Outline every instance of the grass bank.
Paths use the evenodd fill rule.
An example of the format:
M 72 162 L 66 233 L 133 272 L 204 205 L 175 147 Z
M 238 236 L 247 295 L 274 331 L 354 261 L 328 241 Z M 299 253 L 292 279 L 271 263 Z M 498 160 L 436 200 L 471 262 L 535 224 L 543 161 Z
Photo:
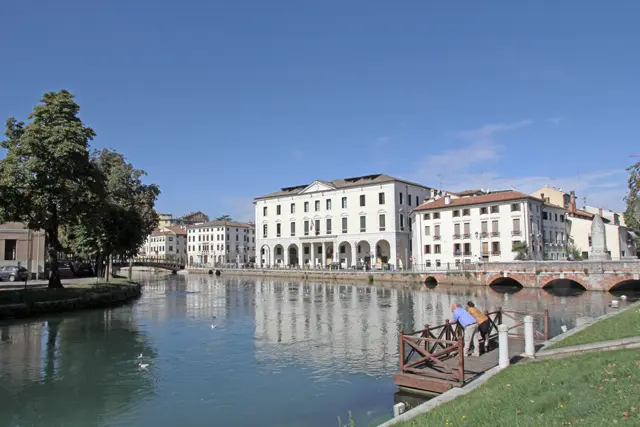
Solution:
M 447 426 L 512 426 L 527 427 L 572 425 L 594 427 L 607 426 L 622 423 L 640 426 L 640 351 L 636 349 L 587 353 L 554 360 L 539 361 L 514 365 L 490 378 L 486 383 L 470 393 L 405 422 L 396 424 L 400 427 Z M 636 306 L 612 317 L 599 321 L 558 343 L 553 347 L 563 347 L 640 336 L 640 307 Z
M 584 354 L 559 360 L 551 360 L 515 365 L 494 376 L 484 385 L 466 395 L 406 422 L 395 424 L 400 427 L 467 426 L 531 427 L 572 425 L 594 427 L 608 426 L 623 423 L 627 425 L 640 425 L 640 351 L 634 349 Z
M 597 322 L 589 326 L 583 330 L 567 337 L 561 341 L 545 348 L 546 349 L 552 349 L 612 340 L 640 336 L 640 306 L 637 305 L 611 317 Z
M 75 284 L 66 284 L 60 289 L 51 289 L 44 287 L 4 290 L 0 291 L 0 319 L 21 318 L 53 312 L 63 312 L 73 310 L 91 308 L 99 308 L 123 303 L 139 296 L 141 292 L 139 284 L 122 279 L 115 279 L 109 282 Z

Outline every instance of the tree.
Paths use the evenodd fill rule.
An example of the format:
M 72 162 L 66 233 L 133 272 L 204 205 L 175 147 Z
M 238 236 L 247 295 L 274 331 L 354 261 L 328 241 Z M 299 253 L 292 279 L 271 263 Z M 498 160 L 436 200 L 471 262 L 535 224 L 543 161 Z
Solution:
M 516 257 L 515 255 L 514 260 L 523 261 L 529 260 L 528 247 L 526 242 L 515 242 L 513 246 L 513 252 L 517 252 Z
M 640 228 L 640 161 L 627 169 L 629 173 L 628 184 L 628 193 L 625 199 L 627 204 L 627 208 L 623 215 L 626 225 L 631 228 L 638 229 Z
M 98 265 L 102 264 L 102 259 L 117 256 L 127 259 L 135 257 L 146 238 L 158 224 L 158 217 L 154 209 L 155 202 L 161 191 L 156 184 L 145 185 L 141 179 L 146 173 L 133 167 L 122 154 L 105 149 L 93 153 L 91 160 L 94 169 L 100 176 L 99 181 L 103 183 L 100 189 L 92 192 L 92 208 L 87 215 L 79 217 L 77 221 L 69 226 L 70 243 L 74 251 L 82 253 L 95 259 Z
M 7 139 L 1 142 L 0 146 L 8 151 L 6 157 L 0 161 L 0 220 L 24 222 L 31 229 L 44 230 L 49 264 L 49 287 L 62 287 L 58 270 L 59 226 L 72 221 L 88 210 L 87 196 L 96 182 L 88 151 L 89 143 L 95 136 L 95 132 L 84 124 L 78 116 L 80 109 L 72 94 L 65 90 L 43 94 L 41 101 L 29 116 L 31 122 L 26 124 L 13 118 L 7 119 L 5 135 Z
M 578 261 L 582 260 L 582 253 L 581 248 L 577 247 L 575 243 L 572 240 L 567 243 L 567 254 L 573 254 L 574 260 Z
M 214 220 L 219 221 L 233 221 L 231 216 L 229 215 L 223 215 L 218 217 Z

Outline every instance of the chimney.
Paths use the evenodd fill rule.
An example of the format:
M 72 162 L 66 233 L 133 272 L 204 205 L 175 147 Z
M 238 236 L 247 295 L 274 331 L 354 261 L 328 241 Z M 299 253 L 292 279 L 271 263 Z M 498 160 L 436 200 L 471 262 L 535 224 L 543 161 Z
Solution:
M 449 205 L 451 202 L 451 196 L 448 194 L 447 193 L 444 197 L 444 201 L 445 205 Z
M 544 193 L 541 193 L 540 196 L 541 200 L 542 198 L 543 203 L 545 203 L 545 197 Z
M 602 208 L 598 208 L 598 215 L 601 217 L 603 217 L 603 210 Z
M 576 209 L 576 204 L 575 191 L 571 191 L 570 194 L 569 212 L 573 214 L 574 213 L 576 212 L 577 208 Z

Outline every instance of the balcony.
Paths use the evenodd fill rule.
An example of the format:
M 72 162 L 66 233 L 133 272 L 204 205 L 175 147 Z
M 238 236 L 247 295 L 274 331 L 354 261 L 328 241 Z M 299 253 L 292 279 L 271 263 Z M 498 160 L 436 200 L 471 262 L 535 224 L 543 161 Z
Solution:
M 347 229 L 342 229 L 342 233 L 345 234 L 348 232 Z
M 493 256 L 497 256 L 501 255 L 501 251 L 494 251 L 490 254 Z
M 281 237 L 281 233 L 277 233 L 276 236 L 277 237 Z
M 492 237 L 499 237 L 500 235 L 501 234 L 497 231 L 492 231 L 491 234 Z
M 439 235 L 434 235 L 433 238 L 433 240 L 441 240 L 441 236 Z
M 483 231 L 480 233 L 480 237 L 483 238 L 484 238 L 488 237 L 488 233 L 487 231 Z
M 470 233 L 464 233 L 463 235 L 463 239 L 470 239 L 471 235 Z
M 461 235 L 459 234 L 453 234 L 453 239 L 460 239 L 461 237 Z
M 521 236 L 522 233 L 521 230 L 513 230 L 511 233 L 512 236 Z
M 387 229 L 384 227 L 379 227 L 379 231 L 382 232 L 383 232 Z

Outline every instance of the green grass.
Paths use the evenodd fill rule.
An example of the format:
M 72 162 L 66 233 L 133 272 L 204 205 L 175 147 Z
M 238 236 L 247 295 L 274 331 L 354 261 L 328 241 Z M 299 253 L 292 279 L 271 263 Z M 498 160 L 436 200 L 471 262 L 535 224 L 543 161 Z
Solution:
M 401 427 L 469 426 L 480 427 L 534 427 L 574 425 L 584 427 L 599 427 L 617 425 L 640 425 L 640 350 L 634 349 L 583 354 L 559 360 L 551 360 L 514 365 L 493 377 L 485 384 L 467 395 L 434 409 L 428 413 L 397 425 Z
M 546 348 L 551 349 L 618 339 L 640 336 L 640 306 L 635 306 L 612 317 L 599 321 L 579 332 L 566 338 L 561 341 Z
M 127 280 L 119 279 L 111 279 L 110 282 L 106 282 L 78 284 L 64 284 L 64 288 L 60 289 L 51 289 L 44 287 L 22 289 L 0 290 L 0 305 L 15 304 L 27 302 L 35 302 L 56 301 L 75 298 L 79 297 L 87 293 L 93 293 L 106 292 L 117 286 L 125 285 L 131 283 Z

